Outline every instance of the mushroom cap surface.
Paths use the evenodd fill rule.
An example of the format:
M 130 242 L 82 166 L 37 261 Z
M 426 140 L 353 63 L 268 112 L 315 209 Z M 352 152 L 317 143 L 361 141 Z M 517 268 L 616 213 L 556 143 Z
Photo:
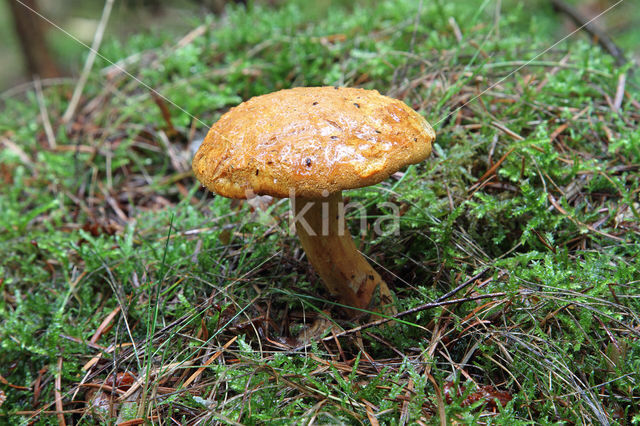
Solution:
M 206 187 L 222 196 L 243 199 L 253 195 L 268 195 L 276 197 L 288 197 L 291 193 L 304 198 L 317 198 L 337 191 L 372 185 L 381 181 L 405 166 L 422 161 L 431 153 L 431 143 L 435 138 L 435 131 L 424 118 L 401 101 L 379 94 L 376 90 L 336 87 L 300 87 L 283 90 L 252 98 L 229 110 L 211 128 L 193 160 L 193 170 L 196 176 Z

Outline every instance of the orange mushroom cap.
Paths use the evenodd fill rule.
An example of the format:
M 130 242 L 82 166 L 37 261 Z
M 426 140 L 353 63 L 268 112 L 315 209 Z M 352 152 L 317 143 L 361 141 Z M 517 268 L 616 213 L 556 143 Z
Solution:
M 223 196 L 242 199 L 251 194 L 288 197 L 292 191 L 297 197 L 316 198 L 329 193 L 376 184 L 405 166 L 423 161 L 430 154 L 435 135 L 433 128 L 422 116 L 400 101 L 380 94 L 375 90 L 335 87 L 301 87 L 276 92 L 252 98 L 227 112 L 211 128 L 193 160 L 193 169 L 196 176 L 207 188 Z

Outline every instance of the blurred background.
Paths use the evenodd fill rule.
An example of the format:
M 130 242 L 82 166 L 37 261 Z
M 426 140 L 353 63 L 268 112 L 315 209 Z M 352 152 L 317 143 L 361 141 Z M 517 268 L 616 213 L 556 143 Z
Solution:
M 36 74 L 43 78 L 75 76 L 82 67 L 88 49 L 31 11 L 36 11 L 86 45 L 91 45 L 97 27 L 105 4 L 105 0 L 0 0 L 0 85 L 0 91 L 29 80 Z M 168 36 L 182 34 L 202 23 L 202 15 L 223 13 L 226 3 L 243 3 L 247 0 L 115 0 L 104 38 L 108 40 L 119 39 L 122 43 L 133 34 L 165 32 Z
M 36 10 L 48 19 L 85 44 L 91 45 L 105 2 L 97 0 L 0 0 L 0 88 L 0 92 L 31 79 L 34 74 L 43 78 L 70 77 L 78 76 L 88 49 L 32 12 L 28 8 Z M 287 0 L 115 0 L 112 13 L 104 36 L 105 40 L 118 40 L 123 43 L 134 34 L 161 33 L 169 37 L 181 35 L 202 22 L 202 17 L 209 14 L 222 15 L 228 3 L 262 2 L 277 6 Z M 616 6 L 617 0 L 574 0 L 567 2 L 578 12 L 588 19 L 615 5 L 613 9 L 596 22 L 598 26 L 603 30 L 629 55 L 640 63 L 640 5 L 637 0 L 623 0 Z M 552 11 L 551 0 L 535 0 L 509 1 L 503 3 L 516 3 L 535 12 Z M 575 24 L 565 13 L 557 12 L 557 39 L 576 29 Z M 314 0 L 314 7 L 330 8 L 332 0 Z

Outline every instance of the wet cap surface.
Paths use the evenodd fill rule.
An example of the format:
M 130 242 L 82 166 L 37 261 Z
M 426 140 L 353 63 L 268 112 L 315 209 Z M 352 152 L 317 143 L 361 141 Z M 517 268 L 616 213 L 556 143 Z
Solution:
M 197 178 L 209 189 L 225 197 L 244 198 L 252 194 L 288 197 L 292 192 L 301 197 L 316 198 L 328 193 L 371 185 L 378 183 L 405 166 L 423 161 L 430 153 L 435 133 L 425 119 L 401 101 L 381 95 L 376 91 L 352 88 L 320 87 L 308 87 L 283 90 L 250 99 L 227 112 L 211 128 L 193 160 L 193 169 Z

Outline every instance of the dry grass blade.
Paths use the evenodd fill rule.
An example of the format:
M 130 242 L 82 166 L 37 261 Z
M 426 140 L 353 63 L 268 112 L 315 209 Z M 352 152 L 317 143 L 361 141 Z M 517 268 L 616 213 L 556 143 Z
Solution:
M 551 143 L 552 142 L 565 130 L 569 127 L 570 123 L 571 122 L 566 122 L 561 125 L 552 132 L 549 138 L 550 138 Z M 586 107 L 576 114 L 571 118 L 571 121 L 575 121 L 581 117 L 582 115 L 588 111 L 589 107 Z
M 516 148 L 511 148 L 494 164 L 477 180 L 475 184 L 470 187 L 469 190 L 472 194 L 478 189 L 479 189 L 484 182 L 488 179 L 494 175 L 500 166 L 506 159 Z
M 431 374 L 428 374 L 427 377 L 434 387 L 435 392 L 436 396 L 436 404 L 438 412 L 439 419 L 442 426 L 446 426 L 448 423 L 445 408 L 445 404 L 441 389 L 435 379 Z
M 492 126 L 493 126 L 500 130 L 511 137 L 515 140 L 517 141 L 521 141 L 525 140 L 525 138 L 510 129 L 503 124 L 497 121 L 492 121 Z
M 34 80 L 34 86 L 36 90 L 36 94 L 38 102 L 40 109 L 42 122 L 45 132 L 48 141 L 49 149 L 55 149 L 57 146 L 54 132 L 53 131 L 46 104 L 42 91 L 42 86 L 40 78 L 36 76 Z
M 618 84 L 616 89 L 616 93 L 614 98 L 613 105 L 615 111 L 620 111 L 625 93 L 626 80 L 627 74 L 625 73 L 621 73 L 618 78 Z
M 30 388 L 12 384 L 9 382 L 8 382 L 6 378 L 1 375 L 0 376 L 0 383 L 10 387 L 12 388 L 24 390 L 29 390 Z
M 372 426 L 379 426 L 379 423 L 375 415 L 374 409 L 376 409 L 376 407 L 372 404 L 366 400 L 362 400 L 365 405 L 366 409 L 367 417 L 371 425 Z
M 138 418 L 125 421 L 117 423 L 117 426 L 132 426 L 144 424 L 148 423 L 150 421 L 152 422 L 159 419 L 159 417 L 157 416 L 153 416 L 147 419 L 143 418 Z
M 90 340 L 91 343 L 95 344 L 100 338 L 107 328 L 108 328 L 115 317 L 121 310 L 120 306 L 118 306 L 103 320 L 94 334 Z
M 58 420 L 58 424 L 61 426 L 65 426 L 66 424 L 64 414 L 62 396 L 62 379 L 63 357 L 59 357 L 57 364 L 57 369 L 55 377 L 54 397 L 55 399 L 56 413 Z
M 24 165 L 33 171 L 33 162 L 29 156 L 25 152 L 22 148 L 12 141 L 4 137 L 1 137 L 0 141 L 8 150 L 12 152 L 19 157 L 23 165 Z
M 187 388 L 206 368 L 209 365 L 217 359 L 222 354 L 224 350 L 229 349 L 227 348 L 236 341 L 238 336 L 235 336 L 227 342 L 222 348 L 222 350 L 218 351 L 213 355 L 197 370 L 182 384 L 182 388 Z
M 576 219 L 572 216 L 563 208 L 559 204 L 554 197 L 550 194 L 548 194 L 548 198 L 554 208 L 564 215 L 573 222 L 581 226 L 585 227 L 592 232 L 596 233 L 600 235 L 616 241 L 623 242 L 624 240 L 623 238 L 601 231 L 596 229 L 591 225 L 583 223 Z
M 114 0 L 106 0 L 102 15 L 95 33 L 93 42 L 83 69 L 67 109 L 63 115 L 62 118 L 63 123 L 68 123 L 74 115 L 76 109 L 88 78 L 99 50 L 102 40 L 111 12 L 113 6 Z

